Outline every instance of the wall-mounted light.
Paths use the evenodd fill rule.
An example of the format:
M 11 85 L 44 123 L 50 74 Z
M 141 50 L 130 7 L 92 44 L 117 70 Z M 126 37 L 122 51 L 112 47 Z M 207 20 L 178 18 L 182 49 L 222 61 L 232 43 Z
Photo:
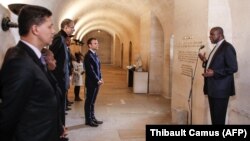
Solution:
M 8 28 L 17 28 L 18 26 L 18 24 L 13 22 L 12 23 L 9 17 L 4 17 L 2 20 L 1 26 L 2 26 L 3 31 L 6 31 L 10 29 Z M 12 4 L 8 5 L 9 9 L 15 14 L 18 15 L 22 7 L 26 5 L 27 4 Z
M 79 45 L 82 46 L 84 45 L 84 42 L 80 41 L 79 40 Z
M 75 45 L 83 46 L 84 44 L 84 42 L 77 39 L 72 39 L 75 41 Z
M 16 23 L 11 22 L 9 18 L 10 17 L 4 17 L 2 20 L 2 24 L 1 24 L 3 31 L 6 31 L 10 29 L 8 28 L 17 28 L 18 26 L 18 24 Z
M 14 14 L 19 15 L 19 13 L 22 7 L 28 4 L 22 4 L 16 3 L 14 4 L 9 4 L 8 7 Z

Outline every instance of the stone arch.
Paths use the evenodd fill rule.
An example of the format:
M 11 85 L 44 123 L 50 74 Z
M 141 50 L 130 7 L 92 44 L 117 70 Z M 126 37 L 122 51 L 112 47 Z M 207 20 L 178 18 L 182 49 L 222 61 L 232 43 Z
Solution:
M 162 93 L 163 72 L 164 58 L 164 32 L 160 22 L 158 18 L 152 13 L 151 14 L 151 35 L 150 40 L 151 38 L 149 53 L 149 58 L 148 62 L 149 66 L 149 93 L 154 94 L 158 94 Z

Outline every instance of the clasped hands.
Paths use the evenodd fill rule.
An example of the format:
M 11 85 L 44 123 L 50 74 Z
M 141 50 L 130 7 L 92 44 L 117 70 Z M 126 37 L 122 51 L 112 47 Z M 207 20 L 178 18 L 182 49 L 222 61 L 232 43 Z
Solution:
M 104 83 L 103 79 L 102 79 L 98 81 L 98 85 L 102 85 Z
M 211 69 L 205 69 L 205 71 L 202 75 L 205 77 L 210 77 L 214 76 L 214 71 Z M 205 54 L 206 53 L 201 54 L 203 53 L 199 53 L 198 55 L 201 61 L 205 62 L 206 61 L 207 61 Z

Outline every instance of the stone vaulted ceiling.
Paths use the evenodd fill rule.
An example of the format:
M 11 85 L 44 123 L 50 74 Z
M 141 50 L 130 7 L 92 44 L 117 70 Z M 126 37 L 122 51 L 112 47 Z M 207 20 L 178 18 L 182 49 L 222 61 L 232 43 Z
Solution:
M 0 3 L 6 7 L 9 5 L 7 4 L 19 3 L 39 5 L 49 8 L 53 13 L 55 24 L 55 28 L 58 30 L 61 21 L 65 18 L 69 18 L 77 20 L 76 26 L 75 37 L 79 39 L 89 32 L 93 30 L 103 30 L 111 34 L 111 35 L 116 34 L 121 38 L 126 37 L 133 35 L 133 31 L 138 31 L 140 22 L 140 17 L 144 12 L 148 12 L 152 10 L 160 16 L 165 12 L 159 11 L 160 7 L 168 7 L 171 3 L 172 0 L 52 0 L 48 1 L 44 0 L 22 0 L 20 3 L 20 0 L 0 0 Z

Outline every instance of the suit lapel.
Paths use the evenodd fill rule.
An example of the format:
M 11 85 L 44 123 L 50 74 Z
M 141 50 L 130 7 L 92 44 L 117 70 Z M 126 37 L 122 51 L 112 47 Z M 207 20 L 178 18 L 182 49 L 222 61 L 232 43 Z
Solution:
M 20 41 L 19 42 L 17 45 L 17 47 L 19 47 L 25 50 L 30 57 L 31 59 L 32 57 L 32 59 L 41 69 L 42 65 L 42 64 L 37 56 L 33 50 L 24 43 Z
M 24 50 L 26 51 L 26 52 L 34 62 L 34 63 L 38 65 L 42 71 L 43 73 L 44 71 L 44 73 L 51 84 L 53 85 L 54 82 L 53 81 L 48 74 L 44 69 L 44 65 L 42 64 L 40 60 L 37 56 L 33 50 L 24 43 L 20 41 L 19 42 L 17 45 L 17 47 L 19 47 Z
M 94 59 L 93 60 L 97 63 L 98 63 L 98 58 L 97 57 L 93 52 L 89 51 L 90 57 Z
M 94 70 L 98 76 L 99 78 L 100 76 L 100 70 L 99 72 L 100 68 L 100 62 L 98 58 L 94 53 L 89 50 L 90 56 L 91 57 L 92 57 L 95 63 L 95 65 L 96 65 Z
M 212 63 L 213 65 L 215 57 L 218 56 L 219 52 L 221 52 L 221 50 L 222 50 L 224 46 L 225 40 L 219 45 L 221 46 L 218 46 L 218 48 L 214 54 L 211 60 L 210 67 Z

